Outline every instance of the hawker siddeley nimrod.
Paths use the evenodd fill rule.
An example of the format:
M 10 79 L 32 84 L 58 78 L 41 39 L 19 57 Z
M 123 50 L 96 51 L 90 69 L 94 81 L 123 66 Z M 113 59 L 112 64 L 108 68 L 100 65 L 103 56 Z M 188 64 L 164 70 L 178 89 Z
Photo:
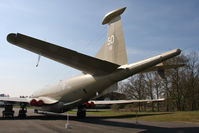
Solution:
M 92 99 L 103 94 L 106 90 L 114 87 L 118 82 L 135 74 L 145 71 L 158 71 L 161 76 L 165 68 L 167 69 L 179 67 L 179 65 L 158 65 L 160 64 L 168 59 L 175 57 L 181 53 L 181 49 L 175 49 L 150 58 L 131 64 L 127 64 L 127 58 L 125 44 L 122 27 L 121 19 L 120 15 L 125 11 L 126 7 L 114 10 L 105 15 L 102 24 L 108 24 L 108 28 L 107 39 L 104 44 L 96 55 L 96 57 L 92 57 L 72 50 L 43 41 L 18 33 L 16 34 L 12 33 L 8 34 L 7 39 L 10 43 L 43 56 L 64 64 L 70 66 L 83 72 L 81 75 L 65 80 L 62 80 L 54 85 L 48 86 L 44 88 L 39 90 L 33 94 L 31 98 L 27 98 L 1 97 L 0 100 L 5 103 L 5 109 L 3 112 L 4 117 L 5 116 L 13 113 L 12 107 L 16 104 L 19 104 L 21 108 L 19 112 L 19 116 L 26 116 L 26 106 L 32 106 L 37 111 L 43 111 L 60 113 L 65 112 L 69 110 L 74 108 L 78 108 L 77 116 L 82 117 L 86 117 L 86 106 L 96 104 L 117 104 L 139 102 L 146 102 L 161 101 L 164 99 L 146 100 L 124 100 L 102 101 L 96 101 Z

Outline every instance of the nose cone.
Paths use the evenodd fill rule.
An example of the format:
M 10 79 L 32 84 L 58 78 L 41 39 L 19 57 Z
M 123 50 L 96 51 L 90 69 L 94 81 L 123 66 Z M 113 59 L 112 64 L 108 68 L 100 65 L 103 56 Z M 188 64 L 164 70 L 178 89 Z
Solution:
M 16 37 L 17 39 L 17 34 L 13 33 L 11 33 L 7 35 L 7 41 L 13 44 L 15 44 L 17 42 Z

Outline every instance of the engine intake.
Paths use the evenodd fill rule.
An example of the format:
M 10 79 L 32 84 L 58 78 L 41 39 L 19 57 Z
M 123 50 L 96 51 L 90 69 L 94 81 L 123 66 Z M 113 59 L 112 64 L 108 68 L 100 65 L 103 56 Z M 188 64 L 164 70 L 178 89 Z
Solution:
M 32 99 L 30 102 L 30 105 L 33 106 L 42 106 L 44 104 L 43 100 L 41 100 L 37 101 L 36 99 Z

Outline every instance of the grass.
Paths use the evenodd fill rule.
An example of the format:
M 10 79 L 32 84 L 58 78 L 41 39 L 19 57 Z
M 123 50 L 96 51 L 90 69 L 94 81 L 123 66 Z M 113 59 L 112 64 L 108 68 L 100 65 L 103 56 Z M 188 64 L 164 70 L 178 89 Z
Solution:
M 139 120 L 152 121 L 169 122 L 179 122 L 194 123 L 198 123 L 199 125 L 199 111 L 181 111 L 176 112 L 139 112 L 137 113 L 137 117 Z M 107 110 L 100 110 L 96 111 L 92 110 L 93 111 L 87 111 L 87 115 L 89 116 L 106 117 L 120 118 L 129 119 L 135 120 L 136 118 L 136 113 L 134 112 L 122 112 Z M 72 114 L 76 114 L 76 111 L 70 111 L 67 113 Z
M 143 116 L 139 117 L 139 119 L 149 121 L 154 121 L 169 122 L 185 122 L 198 123 L 199 125 L 199 111 L 183 111 L 181 112 L 175 112 L 171 113 L 167 112 L 161 113 L 154 113 L 154 115 Z

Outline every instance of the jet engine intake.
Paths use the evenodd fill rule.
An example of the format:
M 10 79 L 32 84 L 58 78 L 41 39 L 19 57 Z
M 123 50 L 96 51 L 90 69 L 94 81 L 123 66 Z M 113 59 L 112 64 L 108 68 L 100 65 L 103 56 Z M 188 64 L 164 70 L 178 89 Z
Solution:
M 33 106 L 42 106 L 44 104 L 43 100 L 41 100 L 37 101 L 36 99 L 32 99 L 30 102 L 30 105 Z
M 95 106 L 94 102 L 87 102 L 83 104 L 85 105 L 84 106 L 87 108 L 93 108 Z

